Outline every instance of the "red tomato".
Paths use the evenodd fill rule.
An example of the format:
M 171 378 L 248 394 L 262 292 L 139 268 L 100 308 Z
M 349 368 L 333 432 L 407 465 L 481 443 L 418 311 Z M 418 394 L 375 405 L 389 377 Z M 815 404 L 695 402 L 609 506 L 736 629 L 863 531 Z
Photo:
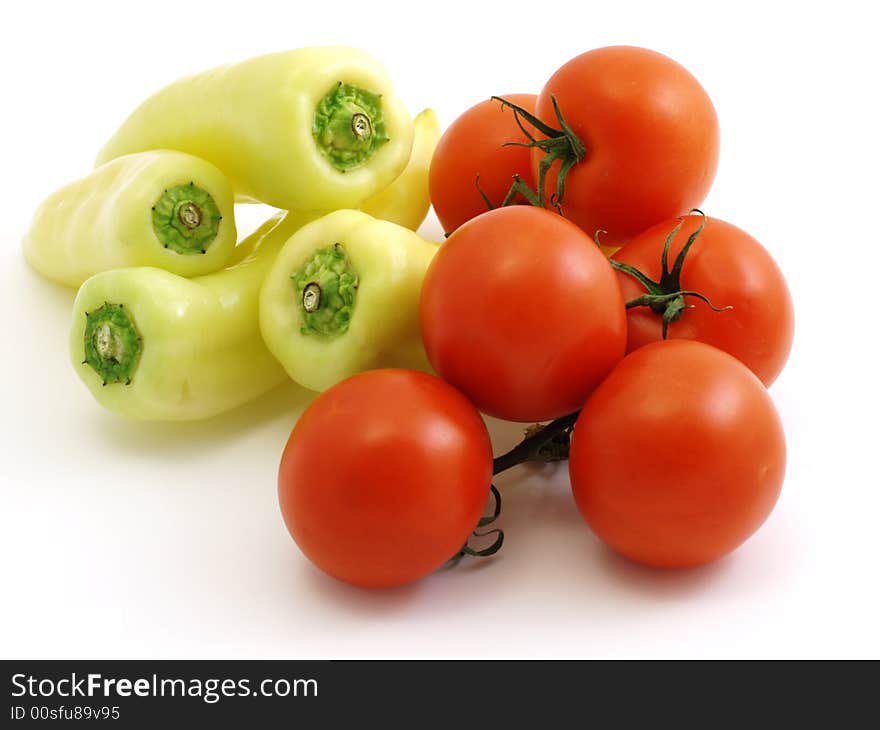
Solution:
M 558 128 L 551 95 L 555 96 L 564 118 L 586 149 L 585 157 L 572 168 L 566 178 L 562 212 L 591 236 L 601 228 L 609 233 L 602 239 L 606 245 L 618 245 L 651 225 L 698 207 L 710 189 L 717 167 L 719 152 L 719 129 L 715 109 L 703 88 L 685 68 L 662 54 L 642 48 L 621 46 L 601 48 L 579 55 L 561 67 L 543 87 L 536 105 L 536 117 Z M 545 192 L 548 197 L 556 190 L 556 173 L 561 163 L 556 162 L 547 177 Z M 544 153 L 537 149 L 532 151 L 534 175 Z
M 435 255 L 423 282 L 420 313 L 422 335 L 428 357 L 435 370 L 488 414 L 513 421 L 539 421 L 555 418 L 579 408 L 590 392 L 624 354 L 626 338 L 624 306 L 614 271 L 594 243 L 574 224 L 542 208 L 514 206 L 487 212 L 457 229 Z
M 570 456 L 570 477 L 576 504 L 593 531 L 614 550 L 635 561 L 658 567 L 687 567 L 714 561 L 738 547 L 766 520 L 776 502 L 784 479 L 785 443 L 781 421 L 764 386 L 743 364 L 724 352 L 696 341 L 671 340 L 650 344 L 625 358 L 589 398 L 574 427 Z
M 526 183 L 533 187 L 529 149 L 515 146 L 503 147 L 506 142 L 526 142 L 527 139 L 517 125 L 513 113 L 494 100 L 485 100 L 468 109 L 453 122 L 440 139 L 432 160 L 429 176 L 430 195 L 434 209 L 445 231 L 450 233 L 466 221 L 488 210 L 474 182 L 478 174 L 480 187 L 495 207 L 502 203 L 513 181 L 513 175 L 519 174 Z M 505 98 L 529 111 L 534 112 L 536 96 L 531 94 L 512 94 Z
M 364 588 L 395 586 L 419 579 L 442 565 L 462 548 L 481 517 L 491 487 L 492 451 L 488 432 L 477 411 L 459 392 L 436 377 L 412 371 L 387 369 L 368 371 L 341 382 L 319 395 L 299 419 L 284 450 L 279 471 L 279 499 L 286 527 L 305 555 L 319 568 L 338 579 Z
M 730 306 L 729 310 L 716 312 L 696 297 L 684 297 L 693 307 L 684 310 L 678 320 L 669 323 L 667 337 L 699 340 L 724 350 L 743 362 L 768 386 L 774 381 L 784 366 L 792 345 L 794 322 L 793 303 L 782 272 L 759 242 L 737 227 L 718 219 L 709 218 L 685 257 L 680 276 L 680 288 L 704 294 L 717 307 Z M 673 219 L 657 225 L 637 236 L 613 256 L 614 260 L 631 265 L 656 282 L 661 276 L 661 257 L 666 238 L 680 221 Z M 662 338 L 662 316 L 647 307 L 635 307 L 628 310 L 628 352 Z M 685 218 L 683 226 L 673 239 L 668 252 L 668 269 L 672 270 L 674 261 L 690 236 L 697 230 L 703 217 L 694 215 Z M 618 271 L 624 299 L 629 301 L 645 294 L 645 287 L 628 274 Z

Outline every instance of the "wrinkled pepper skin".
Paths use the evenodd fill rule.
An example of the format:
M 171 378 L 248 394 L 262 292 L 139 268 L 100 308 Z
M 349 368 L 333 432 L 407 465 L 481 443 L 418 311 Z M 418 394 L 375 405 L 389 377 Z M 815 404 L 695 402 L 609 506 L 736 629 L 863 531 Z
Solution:
M 436 113 L 431 109 L 425 109 L 414 118 L 414 139 L 410 159 L 404 171 L 389 187 L 370 198 L 360 206 L 361 210 L 375 217 L 390 221 L 414 231 L 418 229 L 425 220 L 431 204 L 429 193 L 429 172 L 431 160 L 441 135 L 439 123 Z
M 323 390 L 360 371 L 382 367 L 401 367 L 429 371 L 430 367 L 422 345 L 419 328 L 419 297 L 425 272 L 438 247 L 408 229 L 355 210 L 340 210 L 307 224 L 286 242 L 265 280 L 260 297 L 260 327 L 265 342 L 293 380 L 311 390 Z
M 214 165 L 185 153 L 170 151 L 151 151 L 118 158 L 96 169 L 89 175 L 55 192 L 36 211 L 30 229 L 23 242 L 24 254 L 31 266 L 53 282 L 76 288 L 93 274 L 116 268 L 135 266 L 154 266 L 185 277 L 198 276 L 219 270 L 227 264 L 236 242 L 233 192 L 227 179 Z
M 97 156 L 98 165 L 123 154 L 152 149 L 175 149 L 197 155 L 215 164 L 230 178 L 237 198 L 261 201 L 282 209 L 324 212 L 343 207 L 357 207 L 372 195 L 389 185 L 407 165 L 413 140 L 413 121 L 395 94 L 386 73 L 376 61 L 360 50 L 339 46 L 305 48 L 269 54 L 186 77 L 157 92 L 131 114 Z

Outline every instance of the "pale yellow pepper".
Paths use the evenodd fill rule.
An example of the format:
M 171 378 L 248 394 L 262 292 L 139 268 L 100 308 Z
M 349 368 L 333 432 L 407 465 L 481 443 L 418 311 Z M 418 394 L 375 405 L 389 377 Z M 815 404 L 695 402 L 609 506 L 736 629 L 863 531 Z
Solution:
M 125 268 L 98 274 L 84 283 L 77 296 L 70 336 L 70 355 L 75 370 L 101 406 L 135 419 L 169 421 L 199 419 L 213 416 L 247 402 L 288 379 L 284 369 L 264 343 L 260 333 L 258 309 L 260 287 L 283 245 L 302 225 L 315 219 L 315 214 L 289 213 L 275 216 L 235 248 L 228 268 L 210 275 L 186 279 L 152 267 Z M 376 215 L 419 225 L 427 207 L 427 182 L 422 173 L 431 145 L 418 143 L 405 172 L 369 204 Z
M 98 154 L 98 164 L 125 154 L 151 149 L 175 149 L 197 155 L 215 164 L 230 178 L 237 197 L 261 201 L 279 208 L 325 212 L 343 207 L 356 207 L 391 183 L 408 164 L 413 137 L 412 120 L 395 93 L 386 72 L 370 55 L 343 45 L 297 49 L 260 56 L 183 78 L 153 95 L 134 111 Z
M 356 210 L 340 210 L 307 224 L 287 241 L 267 275 L 260 294 L 260 328 L 265 342 L 293 380 L 310 389 L 322 390 L 358 372 L 379 367 L 400 367 L 427 370 L 429 366 L 420 337 L 418 311 L 422 279 L 438 246 L 421 238 L 414 231 Z
M 49 279 L 66 286 L 77 287 L 94 274 L 114 268 L 137 266 L 154 266 L 188 278 L 219 270 L 227 264 L 236 242 L 232 189 L 227 179 L 214 165 L 188 154 L 172 151 L 150 151 L 117 158 L 96 169 L 89 175 L 55 192 L 38 208 L 23 243 L 24 256 L 34 268 Z

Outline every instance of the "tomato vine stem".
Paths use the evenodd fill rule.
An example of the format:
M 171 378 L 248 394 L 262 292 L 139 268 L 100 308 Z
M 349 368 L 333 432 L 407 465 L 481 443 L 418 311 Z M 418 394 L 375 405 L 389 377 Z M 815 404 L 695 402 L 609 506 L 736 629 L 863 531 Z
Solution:
M 559 418 L 546 425 L 537 424 L 529 428 L 524 439 L 517 446 L 493 460 L 493 476 L 519 464 L 529 462 L 541 462 L 545 463 L 567 459 L 569 451 L 571 433 L 580 411 L 576 411 Z M 472 547 L 469 540 L 462 547 L 446 564 L 450 567 L 456 565 L 464 556 L 485 557 L 493 555 L 501 549 L 504 539 L 504 532 L 497 528 L 483 532 L 478 530 L 495 522 L 501 512 L 502 497 L 499 491 L 494 484 L 489 487 L 495 503 L 492 514 L 481 518 L 472 535 L 479 538 L 484 538 L 494 534 L 495 538 L 487 547 L 479 549 Z
M 509 451 L 493 459 L 493 474 L 498 474 L 522 463 L 531 462 L 540 462 L 545 463 L 567 459 L 570 445 L 570 436 L 580 412 L 579 410 L 558 418 L 544 426 L 533 427 L 528 430 L 525 439 Z
M 472 547 L 469 539 L 461 548 L 447 563 L 451 567 L 457 564 L 464 556 L 481 557 L 487 557 L 495 554 L 501 549 L 504 539 L 504 532 L 497 528 L 480 533 L 476 528 L 471 535 L 480 538 L 495 535 L 495 539 L 486 547 L 479 549 Z M 498 518 L 501 512 L 501 494 L 493 483 L 490 487 L 490 492 L 494 499 L 494 506 L 492 514 L 481 518 L 478 523 L 477 529 L 491 524 Z

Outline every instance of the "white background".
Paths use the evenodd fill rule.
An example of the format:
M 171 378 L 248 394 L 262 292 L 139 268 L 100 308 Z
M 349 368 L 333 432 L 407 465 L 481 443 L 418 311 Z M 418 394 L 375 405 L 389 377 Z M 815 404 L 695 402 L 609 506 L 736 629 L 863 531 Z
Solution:
M 6 658 L 77 657 L 878 657 L 878 407 L 878 162 L 878 51 L 866 3 L 747 3 L 638 3 L 364 3 L 170 3 L 8 3 L 0 20 L 2 91 L 0 190 L 0 310 L 3 318 L 0 366 L 0 586 L 0 655 Z M 678 59 L 700 79 L 716 104 L 722 127 L 721 164 L 705 211 L 743 227 L 767 245 L 786 273 L 796 302 L 797 332 L 789 366 L 771 390 L 788 430 L 789 466 L 781 501 L 763 529 L 741 549 L 716 565 L 687 572 L 656 572 L 627 563 L 605 550 L 581 522 L 568 491 L 565 468 L 519 469 L 504 477 L 506 546 L 495 560 L 463 565 L 402 589 L 366 593 L 329 580 L 304 560 L 282 526 L 275 494 L 276 461 L 302 404 L 283 388 L 223 418 L 186 425 L 128 423 L 98 408 L 67 364 L 66 338 L 73 293 L 42 281 L 23 264 L 19 245 L 35 206 L 55 188 L 88 172 L 97 150 L 131 109 L 152 91 L 183 74 L 273 50 L 326 43 L 357 44 L 383 61 L 412 112 L 433 105 L 445 126 L 469 105 L 496 92 L 535 91 L 562 62 L 591 47 L 620 43 L 649 46 Z M 492 422 L 498 452 L 516 441 L 520 427 Z M 252 207 L 240 217 L 243 230 L 255 226 L 263 212 Z M 432 217 L 421 231 L 438 240 L 441 229 Z

